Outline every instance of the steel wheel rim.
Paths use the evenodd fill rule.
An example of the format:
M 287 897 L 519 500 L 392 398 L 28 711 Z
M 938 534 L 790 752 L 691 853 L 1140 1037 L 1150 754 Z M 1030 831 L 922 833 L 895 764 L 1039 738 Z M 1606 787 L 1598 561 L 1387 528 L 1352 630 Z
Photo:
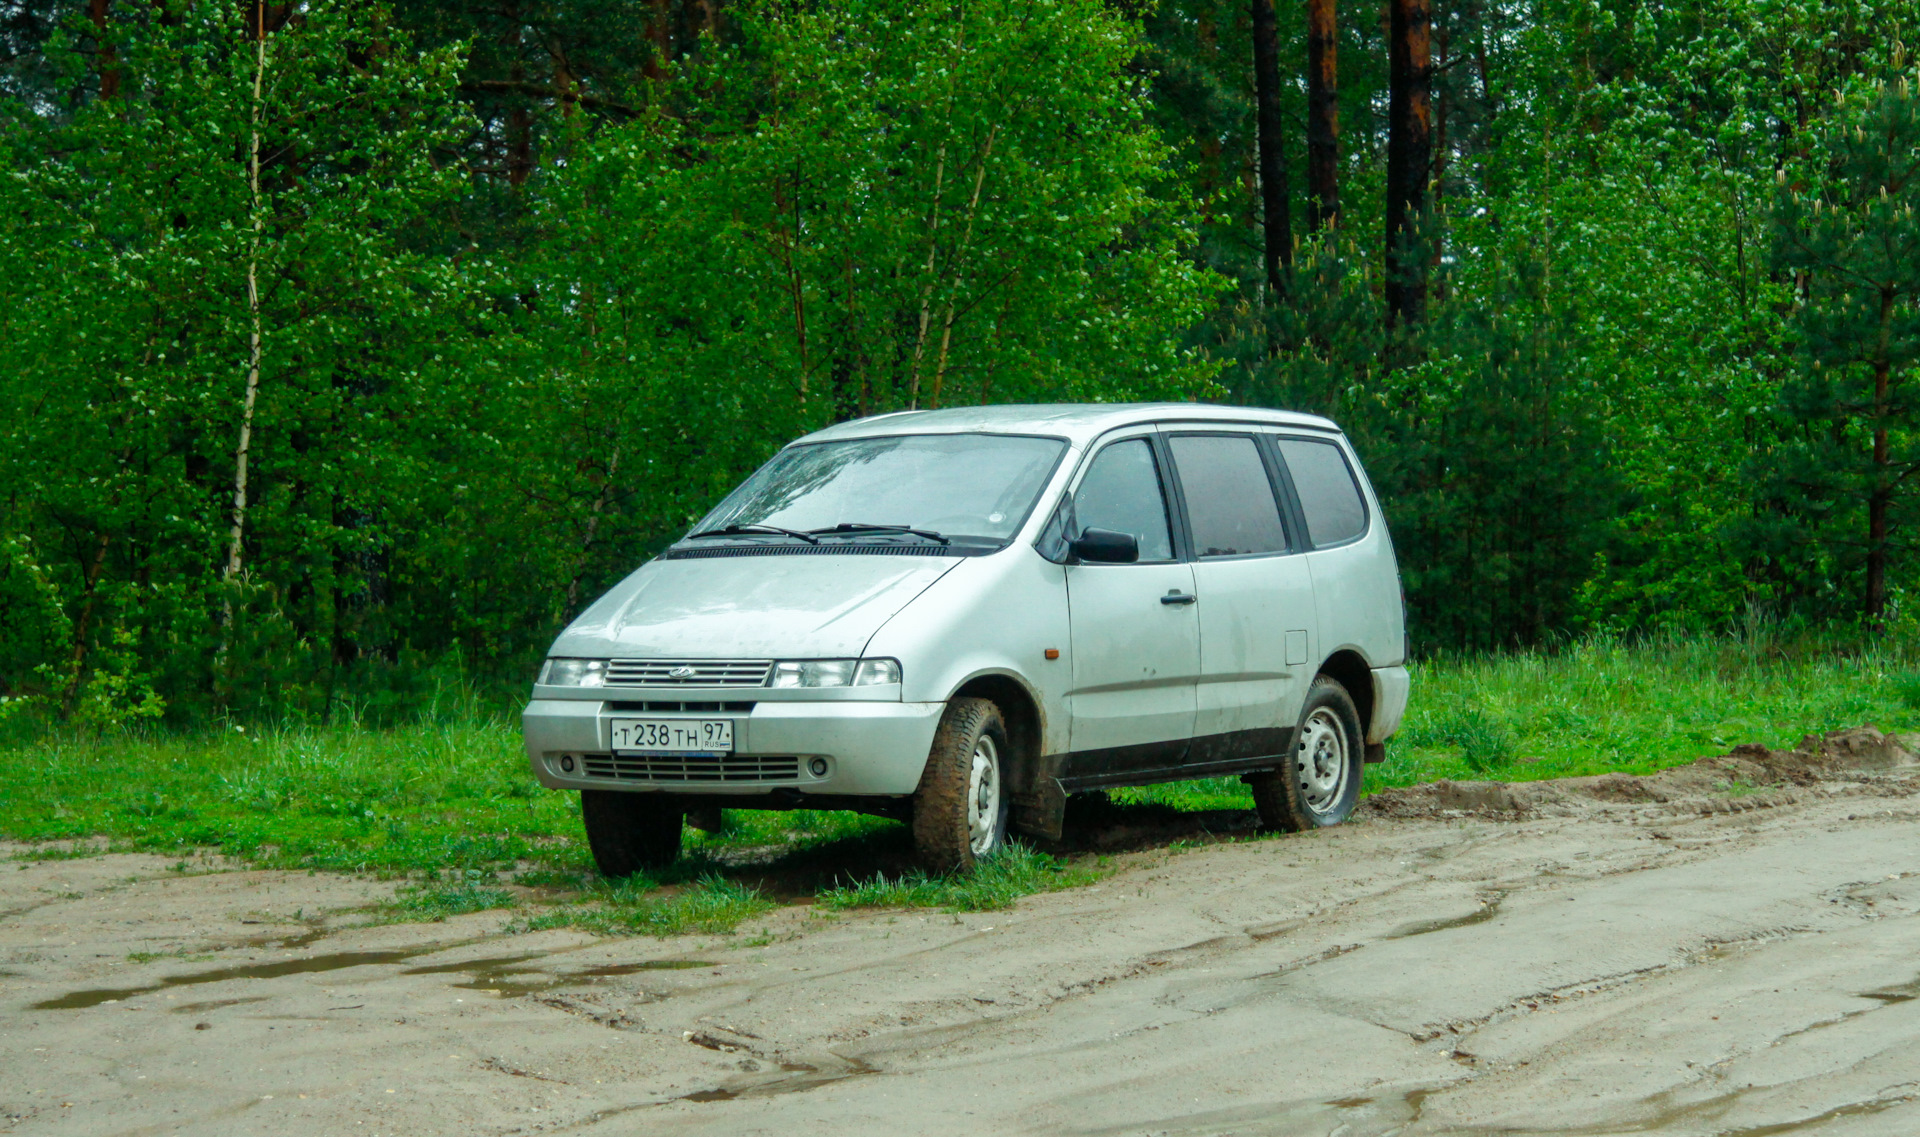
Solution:
M 978 857 L 992 851 L 997 842 L 1000 812 L 1001 790 L 998 766 L 997 748 L 991 736 L 981 735 L 973 749 L 968 790 L 968 818 L 971 852 Z
M 1314 710 L 1304 723 L 1296 750 L 1296 774 L 1306 808 L 1316 814 L 1325 814 L 1334 810 L 1345 796 L 1349 774 L 1347 737 L 1340 721 L 1330 708 L 1321 707 Z

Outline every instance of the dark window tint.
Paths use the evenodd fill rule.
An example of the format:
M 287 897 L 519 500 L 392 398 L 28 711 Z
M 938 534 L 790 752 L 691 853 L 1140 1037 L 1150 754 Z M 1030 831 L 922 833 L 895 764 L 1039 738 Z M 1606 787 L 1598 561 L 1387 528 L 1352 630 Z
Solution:
M 1341 451 L 1331 443 L 1300 439 L 1278 439 L 1278 445 L 1303 508 L 1311 542 L 1316 548 L 1336 544 L 1359 537 L 1366 530 L 1366 511 L 1360 491 Z
M 1221 556 L 1284 551 L 1288 545 L 1272 484 L 1253 438 L 1245 436 L 1195 436 L 1174 436 L 1170 443 L 1186 505 L 1196 556 Z
M 1172 551 L 1165 503 L 1152 450 L 1145 439 L 1130 439 L 1107 446 L 1095 457 L 1073 500 L 1078 531 L 1095 528 L 1133 534 L 1138 542 L 1141 561 L 1172 559 Z

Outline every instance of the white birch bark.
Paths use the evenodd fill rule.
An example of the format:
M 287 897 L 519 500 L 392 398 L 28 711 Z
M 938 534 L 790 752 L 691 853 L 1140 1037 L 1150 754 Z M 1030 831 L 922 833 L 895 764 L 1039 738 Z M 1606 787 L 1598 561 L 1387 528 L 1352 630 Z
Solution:
M 228 554 L 222 580 L 229 584 L 243 571 L 242 549 L 248 505 L 248 462 L 254 412 L 257 399 L 263 345 L 258 283 L 259 256 L 264 226 L 260 188 L 260 126 L 266 54 L 264 11 L 256 15 L 256 63 L 250 112 L 250 140 L 248 174 L 252 223 L 246 274 L 250 344 L 234 469 L 234 486 Z M 225 601 L 227 618 L 231 620 L 231 592 Z

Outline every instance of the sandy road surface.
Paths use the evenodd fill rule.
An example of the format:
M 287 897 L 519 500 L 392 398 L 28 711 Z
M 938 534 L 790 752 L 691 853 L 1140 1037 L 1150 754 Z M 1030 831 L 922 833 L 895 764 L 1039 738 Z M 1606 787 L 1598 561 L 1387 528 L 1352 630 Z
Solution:
M 735 938 L 601 940 L 569 932 L 501 936 L 499 913 L 428 925 L 350 928 L 338 913 L 383 897 L 390 885 L 331 876 L 245 871 L 180 876 L 157 859 L 119 856 L 0 866 L 0 1132 L 80 1134 L 956 1133 L 1381 1135 L 1388 1134 L 1916 1134 L 1920 1121 L 1920 769 L 1800 773 L 1783 789 L 1725 792 L 1729 765 L 1668 781 L 1601 780 L 1570 792 L 1461 787 L 1382 798 L 1356 824 L 1312 836 L 1130 854 L 1108 881 L 985 914 L 864 914 L 826 920 L 789 908 Z M 131 962 L 128 953 L 178 950 L 207 956 Z

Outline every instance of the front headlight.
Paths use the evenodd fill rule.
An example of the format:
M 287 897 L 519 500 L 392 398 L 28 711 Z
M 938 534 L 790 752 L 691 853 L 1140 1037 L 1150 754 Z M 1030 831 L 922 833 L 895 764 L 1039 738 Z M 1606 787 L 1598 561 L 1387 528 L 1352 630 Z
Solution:
M 606 685 L 608 662 L 604 660 L 551 658 L 546 661 L 539 682 L 544 685 L 597 687 Z
M 782 661 L 775 664 L 768 682 L 769 686 L 777 688 L 814 688 L 898 684 L 901 680 L 901 669 L 898 661 L 890 659 L 855 660 L 851 659 Z

